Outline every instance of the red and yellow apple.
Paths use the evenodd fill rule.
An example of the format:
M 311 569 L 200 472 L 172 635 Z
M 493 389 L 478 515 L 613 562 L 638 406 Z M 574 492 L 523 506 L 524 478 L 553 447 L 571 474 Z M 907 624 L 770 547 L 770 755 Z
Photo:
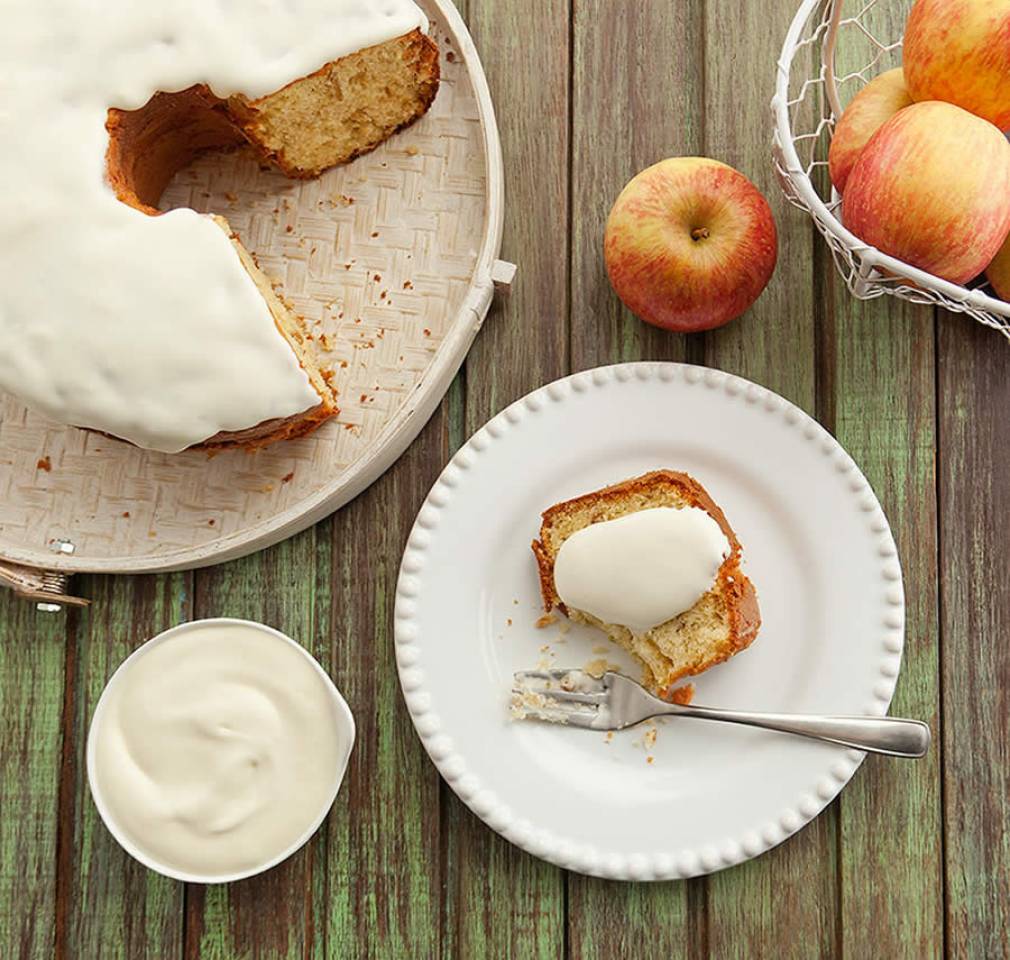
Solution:
M 898 111 L 910 105 L 913 101 L 905 85 L 902 68 L 899 67 L 882 73 L 869 82 L 852 100 L 838 121 L 831 142 L 828 156 L 830 177 L 838 193 L 843 193 L 848 176 L 860 153 L 874 133 Z
M 986 270 L 986 277 L 996 293 L 1001 299 L 1010 301 L 1010 239 L 1007 239 Z
M 690 332 L 717 328 L 743 313 L 766 287 L 777 260 L 777 233 L 770 207 L 761 192 L 742 174 L 719 161 L 697 157 L 668 158 L 638 173 L 619 194 L 607 220 L 604 241 L 605 262 L 610 280 L 618 296 L 633 313 L 652 325 L 675 331 Z
M 955 104 L 989 121 L 1003 131 L 1010 129 L 1010 0 L 916 0 L 907 20 L 903 45 L 903 60 L 906 84 L 915 101 L 942 100 Z
M 843 202 L 844 225 L 861 240 L 913 266 L 955 283 L 964 283 L 983 272 L 1010 233 L 1010 144 L 999 130 L 989 122 L 947 102 L 932 101 L 913 104 L 894 115 L 871 137 L 848 177 Z

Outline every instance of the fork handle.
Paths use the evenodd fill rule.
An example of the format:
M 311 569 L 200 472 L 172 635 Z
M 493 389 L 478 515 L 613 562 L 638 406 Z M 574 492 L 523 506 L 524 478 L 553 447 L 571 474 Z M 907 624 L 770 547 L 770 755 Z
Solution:
M 804 736 L 868 752 L 907 758 L 920 758 L 927 753 L 931 737 L 928 725 L 920 721 L 887 717 L 843 716 L 827 716 L 792 714 L 760 713 L 699 706 L 685 706 L 670 704 L 664 714 L 734 723 Z

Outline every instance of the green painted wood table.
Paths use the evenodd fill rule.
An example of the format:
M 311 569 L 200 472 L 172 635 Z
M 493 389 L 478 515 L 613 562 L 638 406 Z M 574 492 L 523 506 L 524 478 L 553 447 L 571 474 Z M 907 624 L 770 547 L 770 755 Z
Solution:
M 685 957 L 1007 957 L 1010 854 L 1010 536 L 1010 344 L 970 320 L 889 299 L 860 304 L 844 290 L 810 221 L 781 199 L 770 163 L 770 99 L 777 55 L 796 0 L 468 0 L 461 5 L 483 59 L 499 115 L 509 189 L 503 256 L 521 265 L 511 296 L 495 305 L 463 369 L 428 426 L 395 467 L 354 503 L 294 539 L 243 560 L 194 573 L 81 579 L 78 590 L 95 600 L 90 610 L 47 615 L 3 592 L 0 598 L 0 957 L 165 958 L 298 957 Z M 909 608 L 906 653 L 893 711 L 930 721 L 937 739 L 928 759 L 912 764 L 869 758 L 839 799 L 797 836 L 757 860 L 707 878 L 649 885 L 597 881 L 568 873 L 519 852 L 482 825 L 443 784 L 424 754 L 399 695 L 391 640 L 392 596 L 401 549 L 420 501 L 444 464 L 469 433 L 513 399 L 555 377 L 603 363 L 640 358 L 682 360 L 716 366 L 758 381 L 809 411 L 837 435 L 870 478 L 892 522 L 903 559 Z M 261 619 L 302 640 L 328 669 L 355 711 L 360 734 L 340 800 L 318 836 L 296 856 L 262 877 L 224 887 L 185 886 L 148 872 L 123 854 L 101 824 L 88 794 L 82 758 L 86 727 L 98 694 L 116 665 L 146 637 L 181 620 L 216 614 Z M 746 317 L 715 333 L 685 337 L 649 329 L 621 308 L 608 285 L 601 258 L 601 234 L 608 207 L 627 178 L 647 164 L 673 154 L 711 154 L 747 172 L 770 197 L 781 229 L 780 263 L 770 287 Z

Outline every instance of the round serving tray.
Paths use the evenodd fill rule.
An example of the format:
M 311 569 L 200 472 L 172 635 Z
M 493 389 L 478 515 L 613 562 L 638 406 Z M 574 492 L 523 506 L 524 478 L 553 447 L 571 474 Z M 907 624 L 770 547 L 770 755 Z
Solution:
M 384 472 L 416 436 L 448 388 L 488 310 L 495 283 L 507 284 L 515 268 L 498 261 L 503 215 L 503 171 L 498 133 L 485 76 L 468 31 L 450 0 L 421 0 L 440 46 L 443 83 L 429 114 L 370 154 L 311 181 L 294 181 L 260 167 L 250 150 L 211 155 L 182 171 L 166 191 L 162 206 L 222 212 L 294 308 L 328 358 L 339 394 L 340 416 L 307 438 L 279 443 L 258 452 L 158 454 L 98 434 L 61 426 L 0 395 L 0 578 L 33 592 L 31 577 L 19 579 L 11 564 L 59 572 L 135 572 L 196 567 L 248 554 L 302 530 L 350 500 Z M 40 584 L 43 591 L 63 593 L 60 576 Z

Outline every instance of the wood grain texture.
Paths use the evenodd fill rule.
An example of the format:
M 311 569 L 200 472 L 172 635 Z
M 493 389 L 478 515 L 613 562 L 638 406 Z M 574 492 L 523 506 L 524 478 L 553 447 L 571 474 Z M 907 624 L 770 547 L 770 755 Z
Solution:
M 38 615 L 34 607 L 5 590 L 0 592 L 0 956 L 26 960 L 52 955 L 56 945 L 58 796 L 61 766 L 64 687 L 66 614 Z
M 648 326 L 625 310 L 610 286 L 603 261 L 602 242 L 608 210 L 627 181 L 640 170 L 668 156 L 701 152 L 703 91 L 698 61 L 702 45 L 703 7 L 701 0 L 672 4 L 663 0 L 617 3 L 606 0 L 575 0 L 573 7 L 572 156 L 571 172 L 572 208 L 571 239 L 571 370 L 581 370 L 603 364 L 640 359 L 685 360 L 688 348 L 687 338 Z M 650 956 L 657 953 L 670 958 L 696 956 L 704 934 L 704 881 L 651 885 L 615 883 L 568 874 L 568 933 L 572 957 Z
M 401 553 L 418 509 L 446 455 L 446 403 L 402 459 L 378 483 L 330 521 L 318 526 L 317 653 L 348 701 L 357 721 L 357 739 L 345 783 L 327 825 L 327 836 L 315 870 L 324 880 L 317 902 L 315 957 L 437 957 L 440 943 L 441 860 L 439 810 L 440 779 L 418 741 L 401 696 L 395 669 L 393 634 L 393 598 Z
M 1007 480 L 1010 422 L 1005 415 L 1010 399 L 1008 346 L 989 331 L 963 317 L 941 314 L 939 324 L 938 408 L 941 451 L 939 459 L 940 573 L 943 703 L 943 757 L 947 943 L 950 957 L 1010 957 L 1010 644 L 1010 591 L 1007 580 L 1010 491 Z
M 688 0 L 673 4 L 659 0 L 617 3 L 606 0 L 575 0 L 573 7 L 571 217 L 571 370 L 580 370 L 603 364 L 643 359 L 685 360 L 688 338 L 646 325 L 625 309 L 610 287 L 603 260 L 603 234 L 610 208 L 625 185 L 640 170 L 667 157 L 701 153 L 703 132 L 703 73 L 699 68 L 703 40 L 704 0 Z
M 852 299 L 831 274 L 825 322 L 828 360 L 831 364 L 831 411 L 826 420 L 870 480 L 890 521 L 902 560 L 906 598 L 906 643 L 901 676 L 890 712 L 922 719 L 939 731 L 939 635 L 937 601 L 937 552 L 934 453 L 935 428 L 934 331 L 930 310 L 878 301 L 863 304 Z M 871 756 L 839 799 L 840 843 L 840 934 L 845 956 L 902 955 L 907 951 L 918 957 L 940 956 L 943 939 L 943 892 L 940 785 L 940 744 L 938 736 L 928 757 L 915 763 L 890 763 Z
M 729 4 L 706 0 L 704 58 L 704 153 L 737 168 L 754 181 L 771 203 L 779 231 L 778 269 L 766 290 L 745 317 L 705 336 L 704 362 L 757 381 L 812 413 L 816 410 L 815 305 L 812 263 L 814 236 L 808 219 L 786 204 L 776 182 L 770 158 L 770 123 L 764 91 L 770 91 L 782 39 L 796 8 L 793 3 Z M 709 951 L 716 957 L 749 957 L 758 943 L 779 957 L 831 956 L 838 942 L 836 807 L 830 807 L 796 836 L 759 859 L 709 878 L 707 891 Z
M 496 302 L 467 361 L 461 423 L 454 430 L 454 440 L 470 434 L 507 403 L 567 371 L 568 233 L 569 3 L 528 4 L 509 0 L 471 0 L 465 12 L 496 102 L 507 176 L 505 228 L 502 257 L 530 264 L 519 272 L 509 296 Z M 442 789 L 444 846 L 446 860 L 443 958 L 558 957 L 564 941 L 564 879 L 562 871 L 525 854 L 485 828 L 449 790 Z
M 191 573 L 132 578 L 83 577 L 79 587 L 94 601 L 91 607 L 79 613 L 67 638 L 70 669 L 67 681 L 73 693 L 67 698 L 67 728 L 72 749 L 65 752 L 62 793 L 60 866 L 63 871 L 64 918 L 60 948 L 63 956 L 93 960 L 140 957 L 169 960 L 183 956 L 183 885 L 148 871 L 121 849 L 100 820 L 88 787 L 85 760 L 86 739 L 94 709 L 106 683 L 122 661 L 145 640 L 191 616 Z
M 888 516 L 902 562 L 906 602 L 906 634 L 902 670 L 890 713 L 926 720 L 937 735 L 940 723 L 939 642 L 937 575 L 935 324 L 932 311 L 889 298 L 867 302 L 855 301 L 834 271 L 827 245 L 817 244 L 814 262 L 820 296 L 820 416 L 864 471 Z M 940 956 L 943 948 L 943 875 L 940 779 L 941 759 L 940 738 L 935 735 L 933 748 L 925 759 L 912 764 L 890 763 L 870 756 L 839 799 L 840 940 L 844 956 Z M 878 4 L 865 16 L 866 25 L 880 38 L 900 35 L 905 14 L 902 4 Z M 836 52 L 836 73 L 845 74 L 866 64 L 865 51 L 848 42 Z M 843 95 L 853 96 L 857 86 L 851 83 Z

